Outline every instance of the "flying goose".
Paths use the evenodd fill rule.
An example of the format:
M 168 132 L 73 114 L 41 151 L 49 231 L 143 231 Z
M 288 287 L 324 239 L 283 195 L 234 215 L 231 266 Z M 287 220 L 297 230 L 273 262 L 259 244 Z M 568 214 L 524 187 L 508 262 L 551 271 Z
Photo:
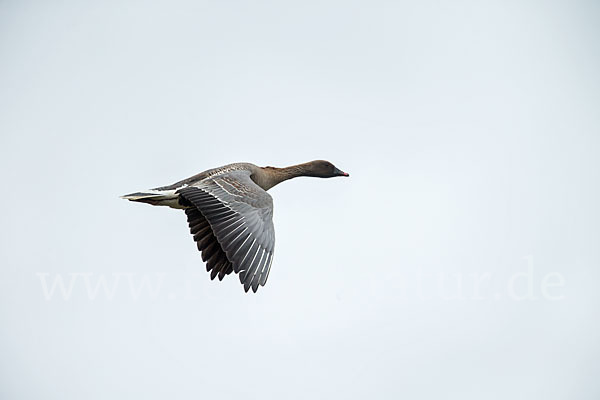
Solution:
M 265 286 L 273 259 L 275 237 L 272 219 L 273 211 L 273 201 L 267 190 L 286 180 L 301 176 L 325 178 L 350 175 L 337 168 L 328 161 L 317 160 L 284 168 L 269 167 L 259 167 L 250 163 L 234 163 L 205 171 L 171 185 L 121 196 L 127 200 L 184 210 L 187 216 L 188 224 L 191 232 L 212 279 L 218 276 L 220 281 L 233 271 L 238 275 L 246 293 L 251 288 L 255 293 L 259 286 Z

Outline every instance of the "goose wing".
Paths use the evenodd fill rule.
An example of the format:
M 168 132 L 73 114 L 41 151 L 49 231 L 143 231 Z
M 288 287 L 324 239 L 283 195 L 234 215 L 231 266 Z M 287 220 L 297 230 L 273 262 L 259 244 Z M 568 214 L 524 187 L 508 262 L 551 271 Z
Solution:
M 264 286 L 268 277 L 273 258 L 275 237 L 272 219 L 273 209 L 272 197 L 265 191 L 253 182 L 250 176 L 252 172 L 245 170 L 239 170 L 205 179 L 193 185 L 177 190 L 180 196 L 195 207 L 206 219 L 213 233 L 244 287 L 246 292 L 251 288 L 255 293 L 259 285 Z

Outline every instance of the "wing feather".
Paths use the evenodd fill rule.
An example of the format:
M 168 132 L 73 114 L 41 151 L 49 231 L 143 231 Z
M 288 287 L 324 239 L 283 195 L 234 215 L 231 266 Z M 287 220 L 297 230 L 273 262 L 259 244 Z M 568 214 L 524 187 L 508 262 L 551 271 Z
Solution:
M 232 272 L 231 264 L 228 260 L 226 255 L 214 235 L 209 223 L 203 215 L 195 208 L 189 208 L 185 210 L 188 219 L 188 223 L 192 234 L 197 245 L 199 251 L 201 251 L 203 260 L 207 260 L 207 271 L 211 271 L 211 280 L 218 274 L 220 281 L 226 275 Z
M 272 221 L 273 205 L 271 196 L 251 180 L 249 170 L 237 170 L 229 173 L 208 178 L 187 187 L 178 190 L 178 194 L 202 216 L 210 227 L 210 234 L 206 233 L 206 226 L 196 221 L 189 224 L 202 252 L 203 260 L 214 261 L 210 262 L 211 278 L 233 272 L 237 273 L 246 291 L 251 288 L 255 293 L 259 286 L 264 286 L 272 263 L 274 248 L 274 230 Z M 227 263 L 220 263 L 221 258 L 214 258 L 220 250 L 225 256 Z M 215 237 L 218 247 L 210 240 Z

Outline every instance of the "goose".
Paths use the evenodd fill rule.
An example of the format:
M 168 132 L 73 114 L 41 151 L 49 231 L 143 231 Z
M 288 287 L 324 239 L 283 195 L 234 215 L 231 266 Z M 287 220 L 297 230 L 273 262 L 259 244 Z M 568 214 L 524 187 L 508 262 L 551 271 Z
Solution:
M 212 280 L 216 277 L 220 280 L 232 272 L 237 273 L 246 293 L 251 288 L 254 293 L 266 283 L 273 260 L 275 236 L 272 218 L 273 214 L 273 199 L 267 191 L 283 181 L 302 176 L 327 178 L 350 175 L 324 160 L 316 160 L 309 162 L 282 168 L 272 167 L 259 167 L 250 163 L 235 163 L 208 170 L 170 185 L 121 196 L 121 198 L 132 201 L 184 210 L 191 233 Z

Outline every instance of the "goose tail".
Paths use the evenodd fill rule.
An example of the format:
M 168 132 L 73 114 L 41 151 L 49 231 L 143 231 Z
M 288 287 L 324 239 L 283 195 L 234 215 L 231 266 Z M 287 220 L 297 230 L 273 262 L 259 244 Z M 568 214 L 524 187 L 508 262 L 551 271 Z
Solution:
M 144 203 L 159 206 L 165 206 L 173 208 L 182 209 L 186 208 L 179 203 L 179 194 L 175 194 L 175 190 L 167 190 L 163 191 L 150 189 L 142 192 L 137 192 L 121 196 L 120 198 L 131 201 Z

